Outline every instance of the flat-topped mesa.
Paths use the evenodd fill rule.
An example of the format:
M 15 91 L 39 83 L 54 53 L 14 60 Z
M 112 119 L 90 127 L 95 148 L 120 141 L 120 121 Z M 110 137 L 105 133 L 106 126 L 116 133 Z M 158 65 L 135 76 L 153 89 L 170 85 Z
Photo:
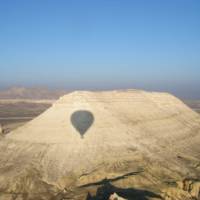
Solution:
M 71 141 L 82 142 L 77 131 L 73 126 L 71 122 L 71 116 L 74 112 L 82 110 L 88 111 L 93 115 L 94 121 L 93 125 L 88 130 L 84 138 L 87 140 L 98 140 L 102 140 L 105 142 L 111 140 L 113 144 L 120 138 L 123 137 L 123 141 L 130 141 L 130 137 L 135 138 L 138 134 L 141 135 L 147 131 L 143 131 L 137 134 L 138 128 L 140 126 L 147 126 L 148 129 L 153 129 L 155 137 L 159 133 L 156 129 L 157 126 L 150 128 L 150 124 L 157 120 L 172 119 L 176 117 L 182 119 L 181 115 L 193 115 L 193 119 L 199 117 L 179 100 L 171 95 L 164 93 L 150 93 L 142 91 L 130 91 L 95 92 L 79 91 L 71 93 L 62 97 L 57 101 L 45 112 L 24 126 L 12 132 L 8 136 L 8 138 L 33 142 L 69 143 Z M 122 133 L 118 133 L 119 129 L 124 130 L 132 129 L 135 133 L 130 136 L 126 131 L 119 131 Z M 163 131 L 167 134 L 168 130 L 163 127 Z M 116 134 L 114 138 L 112 134 Z
M 15 184 L 22 187 L 28 193 L 37 193 L 38 190 L 45 192 L 48 190 L 46 185 L 36 185 L 32 189 L 29 183 L 36 179 L 35 177 L 25 183 L 20 182 L 30 171 L 36 173 L 37 181 L 47 184 L 60 189 L 64 188 L 72 175 L 76 177 L 77 185 L 96 181 L 116 175 L 120 175 L 136 168 L 152 159 L 164 166 L 168 166 L 173 171 L 176 167 L 177 173 L 188 173 L 191 168 L 180 166 L 177 160 L 177 154 L 199 155 L 200 151 L 199 147 L 200 143 L 200 117 L 177 98 L 167 93 L 148 92 L 135 90 L 120 91 L 111 91 L 97 92 L 79 91 L 73 92 L 62 97 L 43 113 L 23 126 L 9 133 L 5 138 L 0 141 L 0 191 L 4 188 L 5 192 L 11 190 L 16 192 L 22 192 L 19 188 L 15 189 Z

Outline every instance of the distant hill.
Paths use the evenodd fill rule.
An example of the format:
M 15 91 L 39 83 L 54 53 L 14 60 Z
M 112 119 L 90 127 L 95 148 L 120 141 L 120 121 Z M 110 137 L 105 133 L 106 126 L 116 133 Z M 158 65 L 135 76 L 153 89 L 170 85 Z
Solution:
M 47 88 L 34 88 L 16 87 L 11 87 L 11 88 L 0 90 L 0 99 L 57 99 L 61 96 L 69 92 L 70 91 L 60 90 L 51 90 Z

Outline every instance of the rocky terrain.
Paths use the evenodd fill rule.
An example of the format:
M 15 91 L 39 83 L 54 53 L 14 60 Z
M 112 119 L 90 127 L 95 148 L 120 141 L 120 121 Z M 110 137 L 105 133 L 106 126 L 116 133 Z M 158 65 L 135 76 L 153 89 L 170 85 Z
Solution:
M 198 114 L 185 105 L 182 101 L 167 93 L 148 92 L 136 90 L 128 90 L 126 91 L 94 92 L 81 91 L 70 93 L 62 97 L 43 113 L 29 122 L 5 135 L 0 140 L 0 199 L 5 200 L 43 200 L 47 199 L 52 200 L 70 199 L 79 200 L 107 200 L 117 194 L 114 198 L 133 199 L 161 199 L 172 200 L 199 199 L 200 179 L 200 118 Z

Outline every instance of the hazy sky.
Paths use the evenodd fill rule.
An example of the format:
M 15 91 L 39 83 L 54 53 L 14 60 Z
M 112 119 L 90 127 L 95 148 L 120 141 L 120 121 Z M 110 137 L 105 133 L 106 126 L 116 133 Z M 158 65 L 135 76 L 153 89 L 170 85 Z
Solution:
M 124 88 L 137 88 L 155 90 L 169 91 L 179 96 L 187 98 L 200 98 L 200 0 L 194 0 L 78 0 L 0 0 L 0 87 L 15 85 L 60 87 L 74 89 L 101 89 Z

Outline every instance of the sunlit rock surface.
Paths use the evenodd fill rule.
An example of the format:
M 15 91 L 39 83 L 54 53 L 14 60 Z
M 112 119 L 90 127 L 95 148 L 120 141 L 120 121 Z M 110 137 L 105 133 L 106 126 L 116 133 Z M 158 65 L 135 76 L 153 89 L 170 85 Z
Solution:
M 129 199 L 139 191 L 143 199 L 160 198 L 170 199 L 173 192 L 173 199 L 178 199 L 175 191 L 179 190 L 188 197 L 197 194 L 198 186 L 192 193 L 179 187 L 177 183 L 187 178 L 198 180 L 200 172 L 200 117 L 178 99 L 169 94 L 134 90 L 124 91 L 94 92 L 80 91 L 71 93 L 62 97 L 49 109 L 33 120 L 13 131 L 0 140 L 0 199 L 12 198 L 31 199 L 87 199 L 88 193 L 93 197 L 96 193 L 98 188 L 107 183 L 111 184 L 114 188 L 112 192 L 122 191 L 122 198 Z M 129 188 L 130 197 L 123 196 L 126 192 L 125 188 Z M 75 120 L 73 119 L 74 113 L 80 113 L 75 115 Z

